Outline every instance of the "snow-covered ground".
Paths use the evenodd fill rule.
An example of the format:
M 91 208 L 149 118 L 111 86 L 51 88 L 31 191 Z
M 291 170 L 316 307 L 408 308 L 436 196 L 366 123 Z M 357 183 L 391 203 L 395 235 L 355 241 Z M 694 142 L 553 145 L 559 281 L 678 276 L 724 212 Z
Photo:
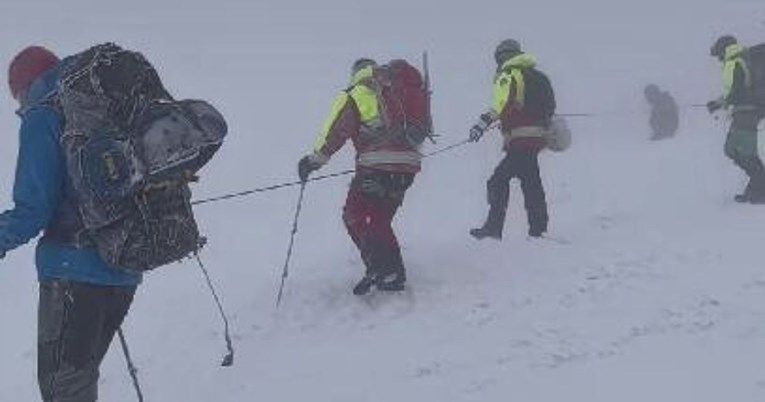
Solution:
M 516 36 L 537 56 L 557 88 L 561 112 L 597 112 L 597 117 L 571 120 L 576 142 L 566 154 L 543 154 L 541 161 L 551 214 L 550 240 L 527 240 L 520 190 L 514 185 L 505 241 L 474 242 L 466 232 L 485 218 L 484 183 L 501 156 L 497 137 L 430 159 L 411 190 L 397 222 L 412 287 L 404 294 L 354 298 L 349 289 L 362 273 L 360 260 L 346 235 L 339 216 L 348 178 L 327 180 L 308 187 L 284 303 L 273 309 L 297 194 L 294 188 L 197 208 L 198 217 L 210 241 L 204 256 L 231 316 L 237 359 L 232 369 L 217 366 L 224 349 L 217 313 L 197 268 L 190 260 L 147 275 L 125 326 L 148 401 L 220 402 L 237 401 L 425 401 L 752 402 L 765 400 L 765 273 L 761 261 L 763 207 L 733 204 L 732 195 L 743 187 L 743 177 L 721 153 L 725 127 L 698 109 L 683 108 L 682 129 L 675 140 L 649 143 L 641 89 L 650 80 L 673 91 L 681 104 L 702 103 L 719 92 L 718 66 L 706 54 L 716 35 L 732 31 L 748 43 L 765 41 L 765 13 L 759 1 L 645 1 L 632 3 L 600 0 L 537 2 L 537 6 L 484 1 L 453 4 L 396 0 L 389 2 L 188 2 L 183 8 L 141 0 L 120 6 L 94 1 L 4 3 L 0 19 L 0 60 L 6 60 L 28 43 L 44 43 L 66 55 L 98 41 L 111 40 L 146 52 L 176 96 L 209 98 L 225 112 L 231 122 L 231 137 L 194 191 L 198 198 L 295 179 L 295 161 L 308 150 L 335 91 L 344 86 L 349 65 L 357 56 L 418 58 L 423 48 L 429 51 L 435 90 L 434 111 L 442 146 L 463 140 L 471 121 L 489 101 L 493 46 L 502 38 Z M 31 246 L 10 254 L 0 265 L 0 402 L 38 401 L 35 379 L 36 287 Z M 7 96 L 0 103 L 0 205 L 9 207 L 16 148 L 14 105 Z M 102 401 L 134 401 L 121 353 L 115 343 L 102 368 Z M 323 172 L 337 171 L 351 166 L 350 152 L 344 151 Z

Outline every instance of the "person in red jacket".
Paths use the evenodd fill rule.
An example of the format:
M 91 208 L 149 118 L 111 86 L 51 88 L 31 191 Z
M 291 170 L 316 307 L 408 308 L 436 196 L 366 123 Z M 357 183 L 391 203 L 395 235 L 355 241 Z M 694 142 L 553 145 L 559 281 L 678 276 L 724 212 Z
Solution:
M 354 288 L 353 293 L 359 295 L 367 293 L 374 286 L 383 291 L 398 291 L 404 289 L 406 274 L 399 244 L 391 225 L 392 221 L 416 175 L 420 170 L 422 156 L 415 145 L 392 132 L 386 124 L 384 105 L 379 99 L 380 85 L 375 76 L 377 65 L 374 60 L 363 58 L 353 63 L 351 85 L 337 96 L 321 133 L 316 141 L 313 152 L 300 160 L 298 165 L 299 177 L 305 182 L 311 172 L 320 168 L 350 139 L 356 150 L 356 174 L 352 180 L 343 211 L 343 219 L 349 235 L 359 250 L 366 269 L 366 274 Z
M 504 149 L 506 154 L 487 183 L 487 197 L 490 208 L 487 218 L 483 226 L 471 230 L 470 234 L 477 239 L 490 238 L 501 239 L 509 197 L 509 180 L 519 178 L 524 196 L 529 227 L 528 234 L 532 237 L 540 237 L 547 231 L 548 215 L 544 189 L 540 177 L 538 159 L 538 154 L 546 145 L 546 138 L 556 106 L 551 83 L 545 74 L 535 68 L 536 61 L 533 55 L 523 52 L 517 40 L 509 39 L 500 43 L 495 50 L 497 71 L 494 82 L 494 98 L 492 107 L 480 116 L 479 121 L 470 130 L 470 141 L 477 142 L 489 127 L 498 122 L 504 138 Z

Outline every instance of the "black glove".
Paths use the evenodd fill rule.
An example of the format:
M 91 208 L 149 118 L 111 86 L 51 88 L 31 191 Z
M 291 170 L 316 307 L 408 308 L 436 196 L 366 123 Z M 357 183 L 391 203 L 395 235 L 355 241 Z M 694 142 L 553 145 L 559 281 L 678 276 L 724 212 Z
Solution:
M 469 137 L 469 142 L 478 142 L 481 138 L 485 132 L 493 122 L 494 120 L 488 112 L 481 115 L 477 123 L 471 127 Z
M 485 128 L 480 125 L 481 124 L 476 124 L 470 129 L 469 136 L 469 141 L 472 142 L 478 142 L 481 138 L 485 132 Z
M 306 182 L 310 173 L 320 168 L 321 166 L 320 164 L 316 163 L 310 155 L 307 155 L 300 159 L 298 166 L 298 174 L 301 182 Z
M 706 104 L 707 110 L 708 108 L 709 113 L 713 113 L 723 108 L 723 103 L 722 101 L 718 99 L 719 100 L 714 100 L 710 101 Z

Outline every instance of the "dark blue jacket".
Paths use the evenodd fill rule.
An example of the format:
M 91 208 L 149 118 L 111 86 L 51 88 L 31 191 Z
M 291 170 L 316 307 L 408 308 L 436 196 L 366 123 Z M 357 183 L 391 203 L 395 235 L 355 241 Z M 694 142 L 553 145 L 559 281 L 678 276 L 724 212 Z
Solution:
M 0 214 L 0 257 L 8 251 L 27 243 L 45 229 L 56 228 L 56 232 L 78 230 L 77 226 L 70 223 L 79 220 L 75 198 L 66 171 L 65 157 L 60 142 L 62 123 L 57 111 L 46 102 L 54 95 L 61 68 L 61 63 L 44 74 L 30 85 L 19 112 L 22 121 L 20 130 L 19 149 L 13 194 L 14 208 Z M 142 276 L 117 270 L 106 264 L 93 247 L 83 247 L 60 241 L 51 236 L 43 236 L 37 245 L 36 262 L 39 280 L 62 279 L 99 285 L 132 286 L 139 284 Z M 64 237 L 68 236 L 74 238 L 74 233 L 63 233 Z

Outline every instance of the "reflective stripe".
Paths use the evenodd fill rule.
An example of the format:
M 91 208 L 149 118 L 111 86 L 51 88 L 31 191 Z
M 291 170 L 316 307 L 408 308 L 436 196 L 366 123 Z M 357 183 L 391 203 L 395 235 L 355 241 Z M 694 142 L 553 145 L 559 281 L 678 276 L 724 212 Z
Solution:
M 411 151 L 375 151 L 371 152 L 367 152 L 359 153 L 356 159 L 358 166 L 372 167 L 382 165 L 405 165 L 420 166 L 421 162 L 422 156 L 419 152 Z
M 503 131 L 503 135 L 506 143 L 509 143 L 511 140 L 521 138 L 545 138 L 552 135 L 552 131 L 546 128 L 537 126 L 526 126 L 513 129 L 510 131 Z
M 515 137 L 519 138 L 524 137 L 535 137 L 540 138 L 546 136 L 549 132 L 549 130 L 543 127 L 535 126 L 527 126 L 525 127 L 521 127 L 511 130 L 511 136 L 515 138 Z

